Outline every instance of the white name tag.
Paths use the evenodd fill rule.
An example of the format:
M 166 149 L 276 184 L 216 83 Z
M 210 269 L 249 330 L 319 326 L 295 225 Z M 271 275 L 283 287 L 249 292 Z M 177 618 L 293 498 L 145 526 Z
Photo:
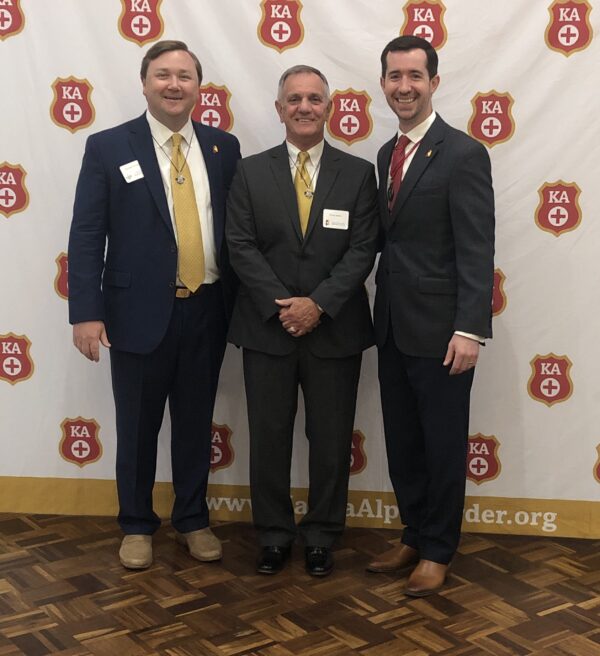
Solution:
M 323 227 L 325 228 L 341 230 L 347 230 L 349 226 L 349 211 L 337 210 L 323 209 Z
M 119 167 L 122 174 L 126 182 L 129 183 L 145 177 L 142 171 L 138 161 L 134 160 L 135 161 L 130 162 Z

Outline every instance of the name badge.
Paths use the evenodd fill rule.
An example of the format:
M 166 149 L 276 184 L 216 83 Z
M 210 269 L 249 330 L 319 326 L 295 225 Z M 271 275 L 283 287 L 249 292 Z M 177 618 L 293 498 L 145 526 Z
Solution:
M 139 162 L 136 160 L 132 161 L 119 167 L 122 174 L 126 182 L 129 183 L 145 177 L 141 169 Z
M 344 210 L 337 210 L 323 209 L 323 228 L 342 230 L 348 230 L 349 224 L 349 212 Z

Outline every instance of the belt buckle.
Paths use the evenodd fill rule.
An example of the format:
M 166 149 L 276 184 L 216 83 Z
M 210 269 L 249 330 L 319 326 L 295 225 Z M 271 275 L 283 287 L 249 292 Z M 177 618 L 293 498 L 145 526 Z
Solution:
M 176 298 L 189 298 L 192 294 L 191 290 L 187 289 L 189 288 L 178 287 L 176 290 Z

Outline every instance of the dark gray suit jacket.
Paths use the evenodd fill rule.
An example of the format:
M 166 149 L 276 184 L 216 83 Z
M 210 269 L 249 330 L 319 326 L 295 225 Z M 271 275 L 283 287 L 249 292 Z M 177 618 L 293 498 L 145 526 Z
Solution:
M 302 238 L 286 143 L 266 151 L 241 160 L 228 196 L 226 234 L 231 263 L 241 282 L 228 334 L 229 341 L 239 346 L 275 355 L 290 354 L 302 339 L 313 354 L 322 357 L 343 357 L 358 353 L 374 344 L 371 316 L 364 282 L 374 264 L 378 227 L 376 184 L 373 165 L 364 160 L 344 153 L 325 143 L 306 235 Z M 275 300 L 294 296 L 309 296 L 324 309 L 321 324 L 310 333 L 300 338 L 291 337 L 281 325 Z M 349 211 L 349 229 L 334 229 L 323 226 L 324 209 Z
M 387 183 L 390 160 L 396 136 L 384 145 L 378 153 L 379 201 L 384 241 L 376 278 L 377 290 L 374 313 L 377 346 L 382 346 L 386 340 L 390 318 L 396 346 L 406 354 L 424 357 L 443 357 L 454 330 L 491 338 L 491 304 L 493 283 L 494 229 L 494 200 L 489 156 L 485 147 L 464 133 L 451 127 L 437 116 L 421 143 L 408 169 L 391 212 L 387 208 Z

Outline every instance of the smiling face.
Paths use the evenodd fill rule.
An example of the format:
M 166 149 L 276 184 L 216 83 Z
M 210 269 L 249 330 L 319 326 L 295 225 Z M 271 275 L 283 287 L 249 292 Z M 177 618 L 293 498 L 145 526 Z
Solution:
M 286 130 L 286 139 L 301 150 L 308 150 L 324 138 L 324 127 L 332 106 L 325 85 L 318 75 L 304 72 L 290 75 L 285 81 L 279 97 L 275 104 L 281 122 L 285 124 Z
M 200 82 L 194 61 L 187 52 L 180 50 L 166 52 L 150 62 L 148 68 L 145 79 L 142 80 L 143 88 L 143 93 L 146 98 L 150 113 L 160 122 L 175 132 L 179 131 L 187 121 L 198 99 Z
M 427 69 L 427 55 L 421 48 L 403 51 L 395 51 L 387 53 L 387 67 L 385 77 L 379 81 L 389 106 L 398 117 L 401 131 L 406 133 L 426 119 L 432 113 L 432 96 L 439 84 L 439 75 L 430 78 Z

